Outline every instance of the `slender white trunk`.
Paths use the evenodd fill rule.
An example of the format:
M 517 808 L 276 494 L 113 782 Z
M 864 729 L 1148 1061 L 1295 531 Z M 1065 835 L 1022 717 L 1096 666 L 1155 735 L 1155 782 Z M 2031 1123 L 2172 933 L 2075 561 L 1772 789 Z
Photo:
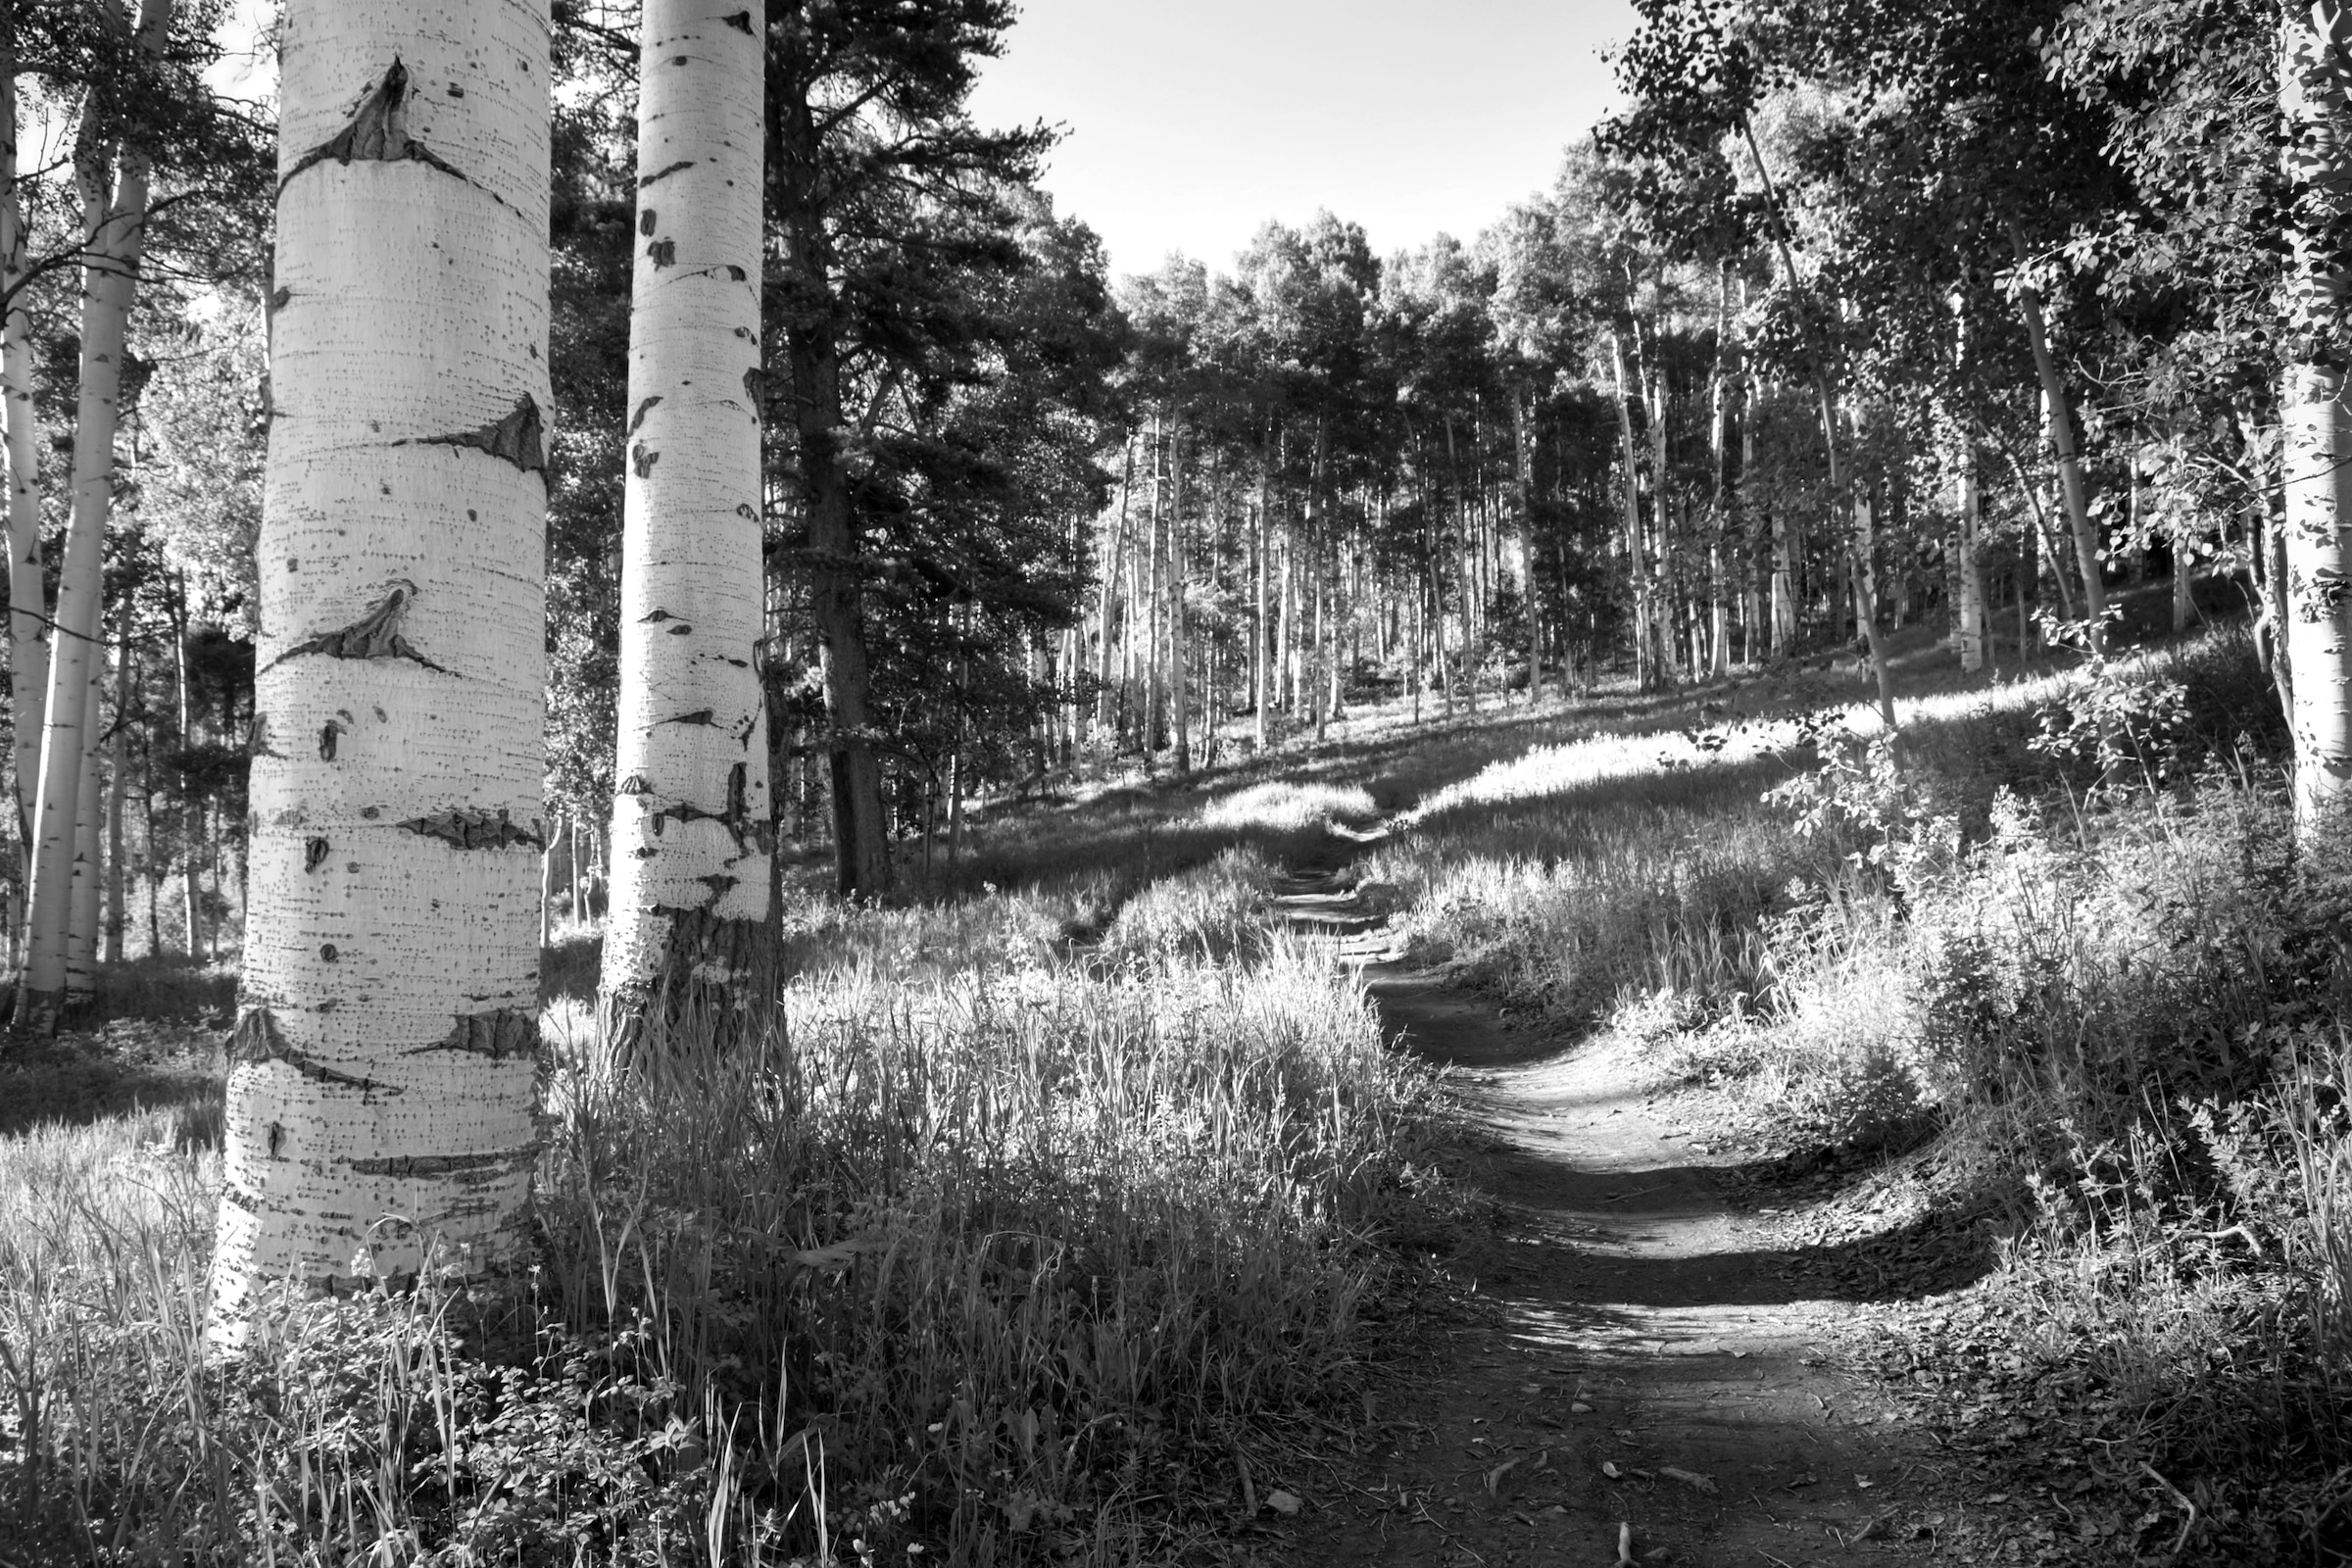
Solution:
M 17 186 L 17 109 L 14 7 L 0 7 L 0 286 L 8 300 L 0 309 L 0 449 L 6 454 L 7 481 L 0 544 L 7 551 L 9 687 L 12 706 L 15 822 L 24 874 L 29 876 L 49 643 L 41 553 L 37 410 L 34 404 L 29 316 L 18 291 L 26 280 L 26 237 Z M 11 962 L 15 963 L 19 920 L 11 920 Z
M 230 1058 L 216 1274 L 216 1332 L 235 1340 L 254 1288 L 275 1277 L 333 1283 L 439 1264 L 472 1273 L 510 1259 L 520 1245 L 538 1136 L 532 1119 L 538 1038 L 536 913 L 545 685 L 543 586 L 550 96 L 548 0 L 479 0 L 428 9 L 292 0 L 283 32 L 270 451 L 258 557 L 261 623 L 251 783 L 253 899 Z
M 71 514 L 60 572 L 34 816 L 26 960 L 15 1014 L 20 1028 L 52 1033 L 67 987 L 73 880 L 88 712 L 86 695 L 100 636 L 103 545 L 113 501 L 121 369 L 143 243 L 149 174 L 147 154 L 133 145 L 122 149 L 116 176 L 100 127 L 86 123 L 75 153 L 88 246 L 83 272 L 81 342 Z M 141 47 L 151 54 L 161 49 L 173 0 L 145 0 L 136 30 Z
M 764 705 L 753 659 L 764 622 L 758 404 L 764 38 L 761 5 L 744 0 L 648 0 L 642 11 L 637 249 L 633 275 L 615 801 L 612 819 L 614 870 L 603 956 L 602 997 L 615 1043 L 626 1043 L 660 991 L 673 1009 L 689 998 L 731 1011 L 758 1001 L 769 890 L 769 785 Z
M 2285 636 L 2295 748 L 2297 820 L 2305 835 L 2332 832 L 2352 776 L 2352 412 L 2346 409 L 2346 363 L 2352 348 L 2352 258 L 2346 234 L 2352 227 L 2352 99 L 2341 65 L 2352 45 L 2352 19 L 2335 0 L 2284 9 L 2279 93 L 2288 138 L 2284 165 L 2291 198 L 2289 224 L 2288 354 L 2283 400 L 2283 578 L 2290 596 Z
M 75 815 L 74 858 L 72 864 L 66 955 L 65 1014 L 77 1015 L 94 1001 L 103 893 L 101 742 L 105 727 L 102 697 L 106 670 L 103 658 L 91 659 L 80 732 L 85 740 L 79 769 L 79 798 Z
M 105 815 L 106 829 L 105 879 L 106 909 L 103 925 L 103 962 L 114 964 L 123 960 L 125 941 L 125 887 L 124 809 L 128 757 L 126 716 L 130 704 L 132 661 L 127 629 L 128 606 L 122 612 L 126 625 L 122 641 L 117 644 L 115 717 L 110 734 L 109 769 Z

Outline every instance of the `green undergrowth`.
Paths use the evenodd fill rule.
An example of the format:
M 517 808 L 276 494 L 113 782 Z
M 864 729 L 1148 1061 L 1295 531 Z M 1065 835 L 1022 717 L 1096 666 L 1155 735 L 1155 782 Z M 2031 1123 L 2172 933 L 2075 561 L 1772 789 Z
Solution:
M 2243 633 L 2226 629 L 2103 666 L 1908 702 L 1894 741 L 1861 711 L 1709 718 L 1537 748 L 1430 794 L 1359 872 L 1394 889 L 1419 955 L 1572 1031 L 1612 1031 L 1652 1042 L 1662 1072 L 1713 1087 L 1784 1166 L 1881 1161 L 1912 1151 L 1958 1241 L 1982 1249 L 1989 1274 L 1962 1298 L 1889 1315 L 1884 1358 L 2003 1495 L 2059 1497 L 2084 1523 L 2044 1532 L 2050 1562 L 2164 1557 L 2196 1505 L 2187 1552 L 2329 1562 L 2352 1542 L 2352 832 L 2295 841 L 2278 710 Z
M 723 1052 L 690 1019 L 623 1077 L 601 1067 L 589 1024 L 595 945 L 574 936 L 549 956 L 547 1130 L 534 1266 L 495 1291 L 429 1277 L 345 1299 L 272 1298 L 240 1355 L 207 1349 L 205 1270 L 218 1179 L 218 1103 L 32 1125 L 0 1142 L 0 1488 L 10 1562 L 381 1563 L 1154 1563 L 1226 1557 L 1244 1501 L 1289 1485 L 1327 1422 L 1347 1420 L 1370 1365 L 1415 1321 L 1428 1271 L 1388 1238 L 1443 1234 L 1456 1200 L 1435 1172 L 1446 1132 L 1436 1080 L 1384 1047 L 1365 997 L 1324 956 L 1277 935 L 1269 901 L 1277 862 L 1228 820 L 1224 848 L 1081 909 L 1065 880 L 939 905 L 859 910 L 811 906 L 789 922 L 774 1025 Z M 1299 833 L 1335 803 L 1319 796 L 1277 830 Z

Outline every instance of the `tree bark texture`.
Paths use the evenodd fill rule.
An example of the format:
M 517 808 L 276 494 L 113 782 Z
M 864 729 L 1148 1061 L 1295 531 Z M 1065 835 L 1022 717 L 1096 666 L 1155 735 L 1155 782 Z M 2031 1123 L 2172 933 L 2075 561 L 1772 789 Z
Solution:
M 284 1276 L 331 1286 L 436 1265 L 473 1272 L 509 1261 L 521 1244 L 533 1163 L 544 690 L 545 409 L 548 404 L 550 25 L 547 0 L 292 0 L 283 38 L 270 433 L 258 556 L 261 616 L 252 770 L 251 906 L 228 1084 L 214 1331 L 233 1342 L 257 1286 Z
M 832 290 L 833 254 L 823 203 L 820 146 L 828 109 L 790 83 L 790 73 L 771 70 L 768 79 L 767 171 L 781 241 L 779 259 L 787 301 L 786 354 L 808 535 L 807 563 L 810 615 L 818 640 L 830 726 L 829 760 L 838 893 L 852 899 L 880 897 L 891 889 L 892 870 L 862 610 L 865 564 L 847 465 L 848 426 L 844 416 L 836 302 Z
M 741 1017 L 763 983 L 771 827 L 764 704 L 753 655 L 764 628 L 760 404 L 763 24 L 760 0 L 652 0 L 641 11 L 636 250 L 633 272 L 614 799 L 612 827 L 614 868 L 602 957 L 600 1000 L 610 1044 L 635 1039 L 660 993 L 668 1013 L 689 1007 L 712 1020 Z
M 2352 18 L 2337 0 L 2287 7 L 2282 24 L 2280 93 L 2287 142 L 2284 157 L 2290 195 L 2286 370 L 2282 414 L 2284 650 L 2291 687 L 2298 826 L 2309 836 L 2329 829 L 2352 783 L 2352 412 L 2346 408 L 2347 364 L 2352 361 Z

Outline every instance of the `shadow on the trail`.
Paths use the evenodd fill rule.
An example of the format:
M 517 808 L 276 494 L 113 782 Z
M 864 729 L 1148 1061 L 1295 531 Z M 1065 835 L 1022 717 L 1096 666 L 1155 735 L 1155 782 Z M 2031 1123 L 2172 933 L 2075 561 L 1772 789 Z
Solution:
M 1995 1264 L 1990 1242 L 1983 1232 L 1935 1214 L 1889 1229 L 1824 1245 L 1771 1247 L 1672 1256 L 1629 1255 L 1608 1248 L 1615 1235 L 1638 1240 L 1642 1224 L 1577 1226 L 1569 1216 L 1546 1215 L 1561 1225 L 1503 1239 L 1492 1251 L 1492 1295 L 1505 1301 L 1524 1297 L 1566 1311 L 1605 1314 L 1612 1307 L 1638 1308 L 1781 1305 L 1803 1301 L 1866 1302 L 1911 1299 L 1956 1290 L 1987 1274 Z

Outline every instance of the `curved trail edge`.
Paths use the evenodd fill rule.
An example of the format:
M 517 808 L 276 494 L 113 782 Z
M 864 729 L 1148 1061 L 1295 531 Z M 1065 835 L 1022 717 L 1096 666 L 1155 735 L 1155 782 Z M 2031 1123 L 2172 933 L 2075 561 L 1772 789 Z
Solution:
M 1296 931 L 1332 944 L 1359 970 L 1393 1045 L 1455 1069 L 1472 1123 L 1466 1174 L 1502 1213 L 1499 1238 L 1462 1262 L 1490 1306 L 1445 1325 L 1425 1363 L 1400 1372 L 1369 1397 L 1356 1454 L 1317 1477 L 1290 1549 L 1300 1565 L 1742 1565 L 1814 1568 L 1936 1559 L 1930 1440 L 1894 1419 L 1892 1403 L 1869 1383 L 1833 1368 L 1824 1350 L 1846 1307 L 1808 1294 L 1757 1219 L 1726 1200 L 1719 1166 L 1694 1153 L 1654 1107 L 1665 1086 L 1638 1049 L 1606 1040 L 1581 1045 L 1508 1026 L 1490 1003 L 1397 960 L 1383 917 L 1356 897 L 1341 859 L 1317 858 L 1278 889 L 1278 907 Z

